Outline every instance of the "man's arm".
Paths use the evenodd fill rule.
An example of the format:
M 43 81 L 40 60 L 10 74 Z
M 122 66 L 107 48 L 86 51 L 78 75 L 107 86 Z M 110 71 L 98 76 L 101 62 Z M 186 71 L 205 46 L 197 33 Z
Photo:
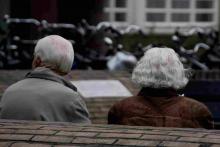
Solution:
M 72 122 L 77 123 L 89 123 L 90 125 L 91 121 L 89 118 L 89 113 L 86 105 L 84 101 L 79 94 L 76 94 L 73 99 L 72 103 L 71 104 L 71 112 Z

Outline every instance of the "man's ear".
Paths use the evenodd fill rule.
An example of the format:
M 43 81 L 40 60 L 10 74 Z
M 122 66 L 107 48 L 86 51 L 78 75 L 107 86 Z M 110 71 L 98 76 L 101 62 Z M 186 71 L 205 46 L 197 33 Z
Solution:
M 40 67 L 42 63 L 41 59 L 38 57 L 34 57 L 32 64 L 32 68 Z

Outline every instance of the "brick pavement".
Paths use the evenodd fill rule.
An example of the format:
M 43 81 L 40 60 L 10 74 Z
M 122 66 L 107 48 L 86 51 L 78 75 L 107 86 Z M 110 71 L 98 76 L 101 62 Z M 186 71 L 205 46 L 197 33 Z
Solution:
M 145 146 L 154 146 L 161 147 L 165 146 L 200 147 L 220 147 L 220 130 L 213 130 L 182 128 L 142 127 L 133 126 L 111 125 L 101 125 L 95 124 L 91 125 L 56 122 L 47 123 L 49 122 L 31 121 L 24 121 L 4 120 L 0 120 L 0 147 L 71 147 L 90 146 L 95 147 L 99 146 L 102 147 L 106 147 Z

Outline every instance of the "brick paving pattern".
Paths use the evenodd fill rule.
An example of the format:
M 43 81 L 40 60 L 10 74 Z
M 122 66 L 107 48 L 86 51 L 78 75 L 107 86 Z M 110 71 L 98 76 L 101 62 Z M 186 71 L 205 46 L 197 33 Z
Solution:
M 143 127 L 132 126 L 112 125 L 101 125 L 95 124 L 91 125 L 56 122 L 54 122 L 26 121 L 4 120 L 0 120 L 0 130 L 2 130 L 0 133 L 0 147 L 67 147 L 94 146 L 106 147 L 145 146 L 154 146 L 161 147 L 165 146 L 198 147 L 216 147 L 220 146 L 220 130 L 213 130 L 182 128 Z

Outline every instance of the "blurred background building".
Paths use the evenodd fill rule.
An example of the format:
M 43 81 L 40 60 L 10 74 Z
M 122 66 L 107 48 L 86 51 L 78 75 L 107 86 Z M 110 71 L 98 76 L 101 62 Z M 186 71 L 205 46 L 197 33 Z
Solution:
M 177 51 L 185 47 L 186 50 L 195 48 L 196 52 L 198 51 L 197 43 L 203 42 L 206 48 L 216 49 L 215 54 L 219 53 L 218 62 L 220 66 L 220 47 L 219 43 L 220 13 L 220 0 L 130 0 L 49 0 L 0 0 L 0 68 L 19 69 L 23 69 L 30 68 L 32 59 L 33 49 L 38 39 L 51 34 L 58 34 L 70 40 L 79 56 L 76 57 L 77 70 L 83 62 L 82 68 L 87 70 L 87 65 L 94 61 L 96 69 L 100 65 L 103 57 L 105 57 L 103 64 L 106 69 L 107 56 L 113 56 L 118 51 L 124 50 L 129 52 L 139 58 L 142 56 L 147 46 L 159 46 L 164 45 L 173 48 Z M 188 33 L 193 29 L 194 33 Z M 202 48 L 200 43 L 198 48 Z
M 219 28 L 219 16 L 220 18 L 219 10 L 220 6 L 219 4 L 219 0 L 136 0 L 138 1 L 130 0 L 105 0 L 104 11 L 105 20 L 107 21 L 114 22 L 115 25 L 119 25 L 121 26 L 131 24 L 137 25 L 144 28 L 148 31 L 159 33 L 169 33 L 173 32 L 175 28 L 180 27 L 183 29 L 188 29 L 192 27 L 211 27 L 217 29 Z
M 90 24 L 95 24 L 101 21 L 109 21 L 113 23 L 118 26 L 125 26 L 130 24 L 137 25 L 144 28 L 148 31 L 160 33 L 168 33 L 172 32 L 177 27 L 185 28 L 196 27 L 211 27 L 219 30 L 220 25 L 219 21 L 220 11 L 219 13 L 220 4 L 219 0 L 140 0 L 136 1 L 132 0 L 82 0 L 78 1 L 62 0 L 24 0 L 20 1 L 16 0 L 0 0 L 0 19 L 6 14 L 10 14 L 11 17 L 26 18 L 33 18 L 41 20 L 44 19 L 50 22 L 56 22 L 75 23 L 79 22 L 82 18 L 86 19 Z
M 71 23 L 75 23 L 82 19 L 82 18 L 86 19 L 90 22 L 93 23 L 97 23 L 97 21 L 99 21 L 102 11 L 102 6 L 103 0 L 79 0 L 81 1 L 71 0 L 20 0 L 22 1 L 14 0 L 0 0 L 0 18 L 2 18 L 5 14 L 9 14 L 11 17 L 24 18 L 33 18 L 41 20 L 44 19 L 48 21 L 49 22 L 60 22 Z

